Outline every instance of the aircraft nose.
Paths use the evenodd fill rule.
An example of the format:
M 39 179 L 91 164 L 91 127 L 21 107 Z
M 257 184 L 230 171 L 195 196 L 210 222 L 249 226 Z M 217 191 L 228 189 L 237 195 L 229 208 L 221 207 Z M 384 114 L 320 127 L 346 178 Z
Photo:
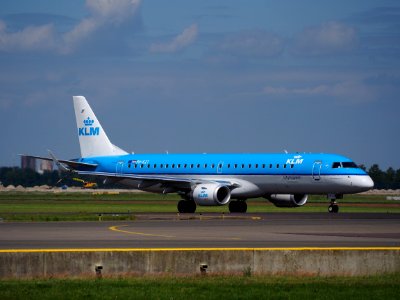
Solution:
M 353 179 L 353 186 L 358 188 L 364 191 L 367 191 L 373 188 L 374 187 L 374 183 L 370 176 L 366 175 L 367 176 L 357 176 L 357 177 Z

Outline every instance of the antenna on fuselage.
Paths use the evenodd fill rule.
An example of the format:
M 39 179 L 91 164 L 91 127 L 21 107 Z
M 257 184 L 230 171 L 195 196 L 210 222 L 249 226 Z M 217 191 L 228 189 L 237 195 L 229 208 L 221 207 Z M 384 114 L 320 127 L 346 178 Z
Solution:
M 285 148 L 284 150 L 285 154 L 288 154 L 288 152 Z

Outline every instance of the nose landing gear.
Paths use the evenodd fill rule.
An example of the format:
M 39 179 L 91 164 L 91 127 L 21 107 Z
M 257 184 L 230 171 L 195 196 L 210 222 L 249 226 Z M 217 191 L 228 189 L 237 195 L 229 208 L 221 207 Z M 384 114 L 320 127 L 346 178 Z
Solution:
M 328 207 L 328 212 L 331 213 L 338 213 L 339 211 L 339 207 L 337 203 L 336 199 L 342 199 L 343 197 L 343 195 L 338 195 L 330 194 L 326 196 L 330 199 L 330 205 Z
M 333 203 L 329 205 L 328 210 L 329 213 L 338 213 L 339 209 L 339 206 L 335 203 L 337 202 L 333 202 Z

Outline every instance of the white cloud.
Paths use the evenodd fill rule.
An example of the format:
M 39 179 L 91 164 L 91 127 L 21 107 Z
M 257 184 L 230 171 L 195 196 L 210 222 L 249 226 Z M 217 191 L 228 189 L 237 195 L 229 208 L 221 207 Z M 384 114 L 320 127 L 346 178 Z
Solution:
M 54 50 L 57 52 L 65 54 L 73 52 L 84 40 L 93 34 L 101 27 L 107 25 L 117 26 L 124 22 L 135 14 L 142 0 L 86 0 L 86 4 L 90 12 L 89 16 L 83 19 L 74 27 L 69 31 L 62 35 L 57 35 L 52 24 L 40 26 L 29 26 L 17 32 L 8 32 L 5 23 L 0 20 L 0 51 L 20 51 L 43 50 Z
M 64 41 L 62 49 L 60 49 L 60 52 L 65 54 L 71 52 L 77 44 L 78 43 L 85 38 L 94 32 L 98 28 L 100 24 L 93 19 L 92 18 L 88 18 L 83 20 L 70 31 L 66 33 L 63 37 L 63 41 Z
M 150 47 L 150 51 L 154 53 L 171 53 L 176 52 L 185 48 L 191 44 L 196 40 L 198 33 L 198 28 L 197 24 L 192 24 L 192 25 L 185 29 L 184 29 L 182 33 L 175 37 L 172 41 L 164 43 L 152 44 Z
M 321 55 L 334 54 L 348 52 L 356 48 L 358 43 L 358 38 L 356 28 L 337 22 L 328 22 L 320 25 L 321 26 L 308 27 L 298 34 L 295 38 L 293 51 L 295 54 L 308 55 Z
M 221 53 L 237 56 L 262 57 L 269 57 L 278 55 L 283 52 L 284 47 L 284 43 L 283 39 L 272 33 L 266 31 L 258 30 L 253 31 L 244 31 L 234 34 L 228 36 L 216 47 Z
M 118 25 L 130 17 L 134 15 L 142 0 L 86 0 L 86 5 L 92 13 L 92 15 L 84 19 L 79 23 L 70 31 L 66 33 L 63 37 L 64 46 L 59 50 L 63 53 L 68 53 L 74 50 L 78 44 L 97 30 L 104 25 L 110 23 L 116 25 Z
M 370 87 L 361 80 L 346 80 L 340 82 L 328 84 L 322 84 L 311 86 L 296 87 L 270 86 L 264 86 L 263 93 L 270 96 L 286 97 L 307 96 L 311 98 L 320 97 L 328 97 L 351 102 L 356 102 L 369 101 L 375 99 L 376 95 L 376 91 L 371 87 Z
M 87 0 L 86 3 L 87 6 L 92 12 L 96 17 L 100 17 L 118 23 L 131 16 L 135 13 L 137 9 L 140 4 L 141 0 Z
M 21 51 L 30 50 L 42 50 L 54 48 L 54 29 L 52 25 L 35 26 L 31 26 L 27 27 L 20 31 L 14 32 L 8 32 L 6 24 L 0 20 L 0 51 L 13 51 L 17 50 Z

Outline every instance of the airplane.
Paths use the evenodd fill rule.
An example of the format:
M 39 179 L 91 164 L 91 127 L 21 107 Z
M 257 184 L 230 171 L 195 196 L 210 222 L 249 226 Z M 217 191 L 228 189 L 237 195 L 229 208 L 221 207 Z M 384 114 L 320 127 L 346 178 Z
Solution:
M 245 213 L 247 209 L 246 199 L 263 197 L 278 207 L 297 207 L 305 205 L 310 194 L 325 194 L 330 201 L 328 211 L 335 214 L 340 210 L 336 199 L 342 199 L 344 194 L 360 193 L 372 189 L 374 184 L 371 178 L 349 158 L 334 154 L 289 153 L 263 154 L 131 154 L 112 144 L 107 135 L 84 96 L 73 96 L 74 107 L 81 154 L 81 158 L 69 160 L 58 160 L 49 150 L 50 158 L 38 156 L 28 156 L 55 162 L 60 169 L 82 175 L 92 175 L 104 178 L 104 183 L 119 183 L 134 189 L 164 194 L 177 192 L 182 198 L 177 205 L 179 213 L 194 213 L 197 206 L 215 206 L 228 205 L 230 213 Z

